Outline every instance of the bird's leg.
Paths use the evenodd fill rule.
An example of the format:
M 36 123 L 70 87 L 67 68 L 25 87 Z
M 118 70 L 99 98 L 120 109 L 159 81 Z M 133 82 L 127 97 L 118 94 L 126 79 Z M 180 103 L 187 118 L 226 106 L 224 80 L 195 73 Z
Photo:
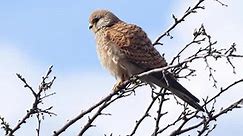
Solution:
M 115 93 L 116 92 L 120 90 L 121 81 L 117 81 L 113 87 L 112 89 Z
M 124 80 L 118 80 L 114 86 L 113 86 L 112 90 L 115 92 L 116 92 L 124 88 L 124 83 L 123 85 Z
M 126 86 L 130 83 L 129 78 L 129 77 L 126 73 L 122 72 L 120 73 L 123 73 L 119 76 L 118 77 L 120 78 L 117 78 L 117 81 L 115 85 L 114 85 L 112 90 L 115 92 L 119 91 L 126 88 Z
M 115 92 L 119 91 L 126 88 L 126 86 L 130 83 L 129 76 L 126 75 L 128 74 L 123 74 L 121 78 L 122 79 L 118 79 L 117 82 L 114 86 L 112 90 Z

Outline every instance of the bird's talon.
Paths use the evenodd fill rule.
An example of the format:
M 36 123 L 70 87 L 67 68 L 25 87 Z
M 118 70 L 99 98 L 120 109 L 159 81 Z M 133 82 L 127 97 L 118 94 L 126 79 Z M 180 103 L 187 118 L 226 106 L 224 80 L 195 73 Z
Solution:
M 112 90 L 115 92 L 119 91 L 123 89 L 122 84 L 122 82 L 118 82 L 113 86 Z

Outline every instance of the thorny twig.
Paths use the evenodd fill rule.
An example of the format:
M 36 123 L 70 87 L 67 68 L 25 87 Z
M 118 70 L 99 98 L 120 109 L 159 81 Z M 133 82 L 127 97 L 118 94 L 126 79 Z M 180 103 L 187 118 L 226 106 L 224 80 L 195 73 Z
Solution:
M 170 34 L 171 31 L 179 24 L 184 21 L 185 21 L 186 17 L 187 17 L 193 13 L 197 13 L 198 8 L 199 9 L 203 9 L 206 7 L 200 5 L 206 0 L 199 0 L 197 4 L 196 2 L 196 5 L 191 8 L 191 7 L 188 8 L 182 17 L 178 19 L 178 18 L 175 17 L 175 15 L 172 15 L 172 16 L 174 20 L 174 24 L 170 27 L 162 34 L 157 38 L 156 39 L 154 43 L 152 44 L 155 45 L 164 45 L 159 41 L 165 36 L 170 36 L 172 39 L 172 36 Z
M 215 1 L 222 5 L 223 6 L 228 7 L 228 5 L 224 3 L 219 0 L 213 0 Z
M 138 128 L 142 122 L 146 117 L 151 117 L 149 114 L 149 112 L 154 104 L 154 102 L 158 99 L 160 95 L 156 95 L 155 92 L 152 91 L 152 95 L 150 96 L 152 96 L 152 100 L 148 107 L 147 107 L 145 112 L 141 118 L 140 119 L 136 121 L 136 125 L 135 125 L 133 130 L 132 131 L 130 135 L 127 136 L 133 136 L 136 132 Z M 159 93 L 162 93 L 162 89 L 161 89 Z
M 167 95 L 171 94 L 169 93 L 163 92 L 163 93 L 161 92 L 165 89 L 160 89 L 160 92 L 157 93 L 157 92 L 152 91 L 152 100 L 149 105 L 146 109 L 146 110 L 142 117 L 140 117 L 140 119 L 136 121 L 136 124 L 133 129 L 131 133 L 132 134 L 126 135 L 129 136 L 133 136 L 136 132 L 139 127 L 144 119 L 147 117 L 151 117 L 151 115 L 149 113 L 151 109 L 154 105 L 155 101 L 158 100 L 159 96 L 160 97 L 164 98 L 164 99 L 159 99 L 161 108 L 160 109 L 160 110 L 156 112 L 159 113 L 156 115 L 158 115 L 156 119 L 155 117 L 156 122 L 156 126 L 160 125 L 159 124 L 159 121 L 162 116 L 166 114 L 167 114 L 167 112 L 161 113 L 161 110 L 162 106 L 163 102 L 169 100 L 169 98 L 168 98 L 165 99 L 164 96 Z
M 86 110 L 81 112 L 81 113 L 71 120 L 68 121 L 63 127 L 58 130 L 54 131 L 54 132 L 53 136 L 57 136 L 61 134 L 63 132 L 70 126 L 80 119 L 84 117 L 86 115 L 91 112 L 95 109 L 99 107 L 99 109 L 95 114 L 93 117 L 93 119 L 91 118 L 79 134 L 80 135 L 84 133 L 91 125 L 94 119 L 95 119 L 100 115 L 104 115 L 102 114 L 101 113 L 103 109 L 104 109 L 113 102 L 123 97 L 126 97 L 132 94 L 136 88 L 140 86 L 142 84 L 137 84 L 131 87 L 129 87 L 133 81 L 129 81 L 124 83 L 124 87 L 126 86 L 128 87 L 124 90 L 122 89 L 119 91 L 110 93 L 110 94 L 102 99 L 97 103 Z M 98 106 L 103 105 L 100 107 Z
M 79 136 L 81 136 L 91 127 L 95 125 L 92 125 L 93 121 L 100 115 L 106 115 L 108 114 L 103 114 L 102 111 L 104 109 L 112 103 L 116 101 L 116 100 L 130 95 L 131 94 L 130 89 L 129 91 L 123 92 L 113 99 L 109 101 L 105 101 L 102 105 L 103 106 L 99 107 L 98 111 L 90 118 L 89 118 L 87 123 L 81 130 L 78 135 Z M 108 115 L 110 115 L 109 113 Z
M 153 136 L 157 136 L 158 134 L 160 120 L 163 115 L 167 114 L 167 112 L 163 113 L 160 112 L 162 112 L 162 108 L 164 101 L 168 100 L 165 98 L 166 90 L 167 89 L 162 89 L 160 90 L 164 90 L 161 96 L 159 97 L 161 98 L 159 103 L 159 107 L 157 113 L 157 117 L 155 118 L 155 122 L 156 126 L 155 124 L 155 129 L 152 135 Z
M 53 109 L 51 108 L 53 107 L 46 108 L 48 109 L 43 109 L 39 108 L 39 104 L 43 103 L 43 99 L 47 97 L 43 97 L 42 95 L 44 95 L 44 91 L 50 89 L 55 79 L 55 77 L 50 81 L 46 81 L 51 73 L 52 69 L 52 65 L 48 70 L 47 74 L 44 76 L 42 81 L 40 85 L 38 90 L 36 91 L 34 90 L 20 74 L 16 74 L 19 79 L 24 83 L 24 87 L 29 89 L 32 93 L 34 97 L 34 101 L 31 108 L 28 110 L 27 111 L 26 115 L 21 119 L 20 119 L 15 127 L 11 128 L 10 128 L 8 124 L 4 123 L 2 127 L 7 128 L 5 129 L 6 135 L 11 136 L 13 136 L 16 131 L 25 123 L 26 123 L 29 118 L 33 116 L 32 115 L 36 114 L 38 116 L 36 116 L 38 120 L 38 128 L 36 129 L 37 133 L 38 136 L 40 132 L 40 122 L 39 115 L 47 114 L 51 116 L 52 115 L 57 115 L 49 110 Z M 52 95 L 54 94 L 53 92 Z
M 71 120 L 70 120 L 62 127 L 58 130 L 54 131 L 54 132 L 53 136 L 57 136 L 61 134 L 63 132 L 70 126 L 87 114 L 91 112 L 96 108 L 103 104 L 104 103 L 108 101 L 114 96 L 118 93 L 117 92 L 113 92 L 111 93 L 107 96 L 101 100 L 96 104 L 90 107 L 90 108 L 85 111 L 81 111 L 81 113 L 77 116 Z
M 5 131 L 5 135 L 8 135 L 12 130 L 12 129 L 9 124 L 9 123 L 5 121 L 4 117 L 1 117 L 0 115 L 0 119 L 1 125 L 0 123 L 1 129 L 3 129 Z
M 219 113 L 215 114 L 215 110 L 214 106 L 216 102 L 216 100 L 222 93 L 222 91 L 221 91 L 212 98 L 214 99 L 205 100 L 205 102 L 204 106 L 206 110 L 206 114 L 199 115 L 198 112 L 199 111 L 193 112 L 189 112 L 183 115 L 184 116 L 180 115 L 178 118 L 173 124 L 174 126 L 176 123 L 180 123 L 178 122 L 183 121 L 179 127 L 170 134 L 170 136 L 174 136 L 179 135 L 186 132 L 199 128 L 201 126 L 203 126 L 201 130 L 197 131 L 199 136 L 206 132 L 207 133 L 209 133 L 216 127 L 214 123 L 213 127 L 210 129 L 209 127 L 211 122 L 216 120 L 216 119 L 222 115 L 227 113 L 227 112 L 231 111 L 236 108 L 240 108 L 241 107 L 239 106 L 243 104 L 243 98 L 239 100 L 233 104 L 223 110 L 219 111 Z M 188 122 L 192 120 L 193 119 L 201 119 L 201 121 L 198 121 L 196 124 L 186 128 L 182 129 L 185 125 Z M 230 89 L 231 87 L 243 82 L 243 79 L 242 79 L 235 82 L 226 87 L 224 91 L 223 92 Z M 212 105 L 211 109 L 206 108 L 206 104 L 208 104 L 214 100 Z M 164 129 L 160 130 L 162 131 L 166 130 Z M 185 112 L 187 110 L 184 110 L 184 114 Z M 172 126 L 171 124 L 169 127 Z
M 37 120 L 37 126 L 36 130 L 37 136 L 40 136 L 40 132 L 41 124 L 41 117 L 39 116 L 41 116 L 38 112 L 36 116 Z

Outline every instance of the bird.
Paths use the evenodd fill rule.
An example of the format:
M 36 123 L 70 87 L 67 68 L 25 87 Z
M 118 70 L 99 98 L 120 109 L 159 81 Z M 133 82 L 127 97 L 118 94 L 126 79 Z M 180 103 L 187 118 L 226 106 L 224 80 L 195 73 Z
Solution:
M 98 57 L 102 65 L 116 78 L 117 82 L 113 88 L 114 91 L 118 90 L 119 86 L 121 86 L 123 82 L 129 80 L 130 77 L 137 75 L 143 72 L 157 68 L 162 68 L 168 66 L 168 65 L 165 59 L 156 49 L 153 45 L 151 41 L 141 27 L 134 24 L 130 24 L 123 21 L 110 11 L 105 9 L 99 9 L 92 12 L 89 18 L 89 29 L 94 33 L 96 42 L 96 49 Z M 184 87 L 180 84 L 177 80 L 170 72 L 166 71 L 167 72 L 155 72 L 141 78 L 141 81 L 161 87 L 167 89 L 194 108 L 200 111 L 204 111 L 203 107 L 199 106 L 199 99 L 192 94 Z

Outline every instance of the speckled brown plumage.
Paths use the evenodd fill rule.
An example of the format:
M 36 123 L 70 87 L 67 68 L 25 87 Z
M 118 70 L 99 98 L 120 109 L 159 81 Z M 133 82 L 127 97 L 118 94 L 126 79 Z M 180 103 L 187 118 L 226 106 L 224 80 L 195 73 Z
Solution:
M 106 10 L 97 10 L 92 13 L 89 19 L 90 28 L 95 34 L 97 44 L 96 49 L 102 65 L 114 76 L 115 76 L 118 82 L 114 87 L 114 91 L 119 86 L 122 81 L 128 80 L 132 76 L 151 69 L 162 67 L 166 66 L 167 64 L 165 60 L 153 46 L 150 40 L 145 32 L 139 27 L 135 25 L 127 23 L 121 20 L 111 12 Z M 203 110 L 201 106 L 196 102 L 200 101 L 188 91 L 184 87 L 178 83 L 174 77 L 168 72 L 164 75 L 160 71 L 147 76 L 141 79 L 141 80 L 151 84 L 155 84 L 161 87 L 166 88 L 179 97 L 188 103 L 196 109 Z
M 108 29 L 106 31 L 107 36 L 110 41 L 114 42 L 121 51 L 126 57 L 128 59 L 133 63 L 138 65 L 143 68 L 147 70 L 166 66 L 167 64 L 165 60 L 153 46 L 150 40 L 147 36 L 145 32 L 139 27 L 135 25 L 125 23 L 121 21 L 117 23 Z

